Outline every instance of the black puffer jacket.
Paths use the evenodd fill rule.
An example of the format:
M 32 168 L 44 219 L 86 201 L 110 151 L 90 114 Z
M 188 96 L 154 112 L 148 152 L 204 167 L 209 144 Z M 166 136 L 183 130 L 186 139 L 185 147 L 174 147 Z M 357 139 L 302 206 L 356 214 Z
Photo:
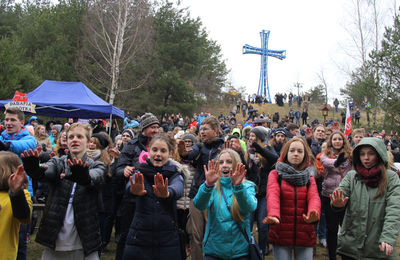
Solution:
M 270 171 L 274 169 L 274 166 L 277 161 L 279 157 L 271 146 L 268 146 L 264 148 L 263 154 L 261 154 L 266 160 L 265 166 L 256 163 L 253 159 L 249 158 L 246 167 L 247 171 L 246 176 L 247 179 L 255 183 L 257 188 L 256 189 L 256 197 L 261 198 L 266 196 L 266 192 L 268 180 L 268 176 Z
M 186 160 L 193 161 L 193 164 L 196 170 L 192 184 L 189 194 L 189 198 L 193 199 L 195 197 L 200 186 L 205 180 L 204 165 L 208 166 L 208 161 L 216 158 L 217 156 L 223 148 L 224 142 L 224 138 L 220 138 L 208 144 L 204 143 L 197 143 L 191 147 L 191 150 L 186 157 L 182 158 Z
M 119 157 L 116 172 L 116 176 L 119 177 L 123 177 L 124 169 L 127 166 L 134 166 L 137 170 L 140 164 L 139 161 L 139 156 L 142 151 L 147 151 L 147 146 L 149 142 L 149 138 L 145 136 L 140 133 L 137 137 L 127 142 L 127 143 L 123 148 Z
M 55 157 L 49 160 L 46 164 L 48 168 L 40 179 L 40 181 L 49 183 L 50 192 L 46 202 L 46 206 L 36 239 L 36 242 L 55 250 L 57 237 L 63 225 L 65 216 L 67 209 L 74 182 L 60 178 L 60 173 L 70 174 L 70 168 L 67 162 L 68 156 L 62 156 L 61 158 Z M 100 162 L 95 162 L 89 158 L 85 154 L 81 161 L 88 161 L 89 171 L 91 182 L 89 185 L 76 185 L 73 202 L 74 216 L 74 220 L 81 242 L 83 246 L 84 254 L 88 255 L 101 249 L 101 240 L 98 216 L 97 214 L 98 196 L 98 192 L 103 184 L 106 172 L 106 168 L 104 164 Z

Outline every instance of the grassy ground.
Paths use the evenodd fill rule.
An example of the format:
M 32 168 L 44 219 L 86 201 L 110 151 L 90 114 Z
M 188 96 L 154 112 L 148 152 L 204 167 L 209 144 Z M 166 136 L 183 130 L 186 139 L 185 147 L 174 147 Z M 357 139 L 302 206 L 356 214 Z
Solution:
M 275 112 L 279 112 L 281 118 L 289 114 L 290 108 L 286 102 L 283 107 L 281 107 L 275 104 L 263 104 L 260 106 L 256 104 L 252 104 L 254 108 L 258 110 L 258 114 L 264 113 L 265 115 L 269 114 L 272 116 Z M 201 108 L 201 111 L 206 112 L 211 112 L 213 115 L 217 116 L 222 113 L 228 115 L 229 113 L 236 104 L 232 104 L 220 103 L 218 104 L 206 105 Z M 319 122 L 323 122 L 322 109 L 323 105 L 310 103 L 308 109 L 309 118 L 308 122 L 309 124 L 316 118 L 318 118 Z M 365 111 L 361 110 L 361 115 L 360 124 L 355 124 L 353 121 L 353 129 L 360 127 L 368 128 L 367 116 Z M 340 116 L 341 109 L 337 114 L 334 108 L 330 108 L 328 113 L 327 120 L 333 119 L 333 120 L 341 122 L 341 114 Z M 381 111 L 377 116 L 377 126 L 382 125 L 383 115 Z M 236 115 L 236 119 L 240 122 L 244 122 L 245 118 L 243 118 L 240 110 Z M 303 108 L 299 108 L 296 103 L 291 108 L 296 112 L 298 109 L 301 113 Z M 370 115 L 371 119 L 370 123 L 372 128 L 372 115 Z M 383 127 L 376 127 L 380 129 Z M 354 119 L 354 115 L 352 118 Z

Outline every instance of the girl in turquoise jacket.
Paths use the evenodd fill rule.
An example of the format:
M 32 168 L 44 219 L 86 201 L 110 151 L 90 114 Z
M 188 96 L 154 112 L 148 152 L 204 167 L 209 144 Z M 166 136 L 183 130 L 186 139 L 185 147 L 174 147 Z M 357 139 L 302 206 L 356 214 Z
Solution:
M 219 155 L 216 162 L 213 160 L 208 162 L 208 169 L 204 166 L 206 181 L 200 186 L 199 191 L 194 199 L 194 205 L 201 210 L 207 210 L 208 219 L 203 244 L 204 260 L 229 259 L 248 259 L 248 244 L 247 240 L 238 228 L 238 223 L 250 238 L 251 233 L 249 221 L 250 213 L 256 209 L 257 205 L 257 201 L 255 195 L 255 185 L 251 182 L 243 180 L 246 174 L 245 166 L 241 162 L 239 155 L 233 149 L 223 149 Z M 232 211 L 229 211 L 223 197 L 221 190 L 225 196 Z

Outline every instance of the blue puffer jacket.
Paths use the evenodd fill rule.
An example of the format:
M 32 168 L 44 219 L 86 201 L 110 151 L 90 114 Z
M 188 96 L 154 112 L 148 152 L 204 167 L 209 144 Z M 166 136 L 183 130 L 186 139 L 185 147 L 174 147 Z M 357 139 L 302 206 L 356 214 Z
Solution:
M 208 209 L 208 220 L 204 237 L 203 246 L 203 250 L 204 254 L 224 259 L 230 259 L 248 255 L 248 243 L 236 224 L 227 208 L 223 198 L 217 188 L 208 187 L 204 184 L 202 184 L 193 202 L 196 207 L 201 210 Z M 221 187 L 227 199 L 229 205 L 232 206 L 232 194 L 234 194 L 238 202 L 240 211 L 244 218 L 244 221 L 240 223 L 242 229 L 246 231 L 247 235 L 251 235 L 249 220 L 249 215 L 257 208 L 257 200 L 255 196 L 255 186 L 253 182 L 248 181 L 238 185 L 233 185 L 229 177 L 220 177 Z
M 9 142 L 10 146 L 8 151 L 15 153 L 19 158 L 21 154 L 26 150 L 32 149 L 33 151 L 36 147 L 36 143 L 37 144 L 36 140 L 29 132 L 25 127 L 22 127 L 20 131 L 18 133 L 12 134 L 8 134 L 6 130 L 1 133 L 0 140 L 2 142 Z M 33 197 L 32 179 L 28 176 L 27 175 L 28 181 L 28 190 L 30 193 Z

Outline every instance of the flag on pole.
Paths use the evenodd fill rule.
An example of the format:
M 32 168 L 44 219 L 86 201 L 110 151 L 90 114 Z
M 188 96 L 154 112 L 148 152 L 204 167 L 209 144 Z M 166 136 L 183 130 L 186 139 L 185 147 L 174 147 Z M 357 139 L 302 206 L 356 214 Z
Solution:
M 352 132 L 352 128 L 351 115 L 349 104 L 347 104 L 346 113 L 345 130 L 344 135 L 348 137 Z

